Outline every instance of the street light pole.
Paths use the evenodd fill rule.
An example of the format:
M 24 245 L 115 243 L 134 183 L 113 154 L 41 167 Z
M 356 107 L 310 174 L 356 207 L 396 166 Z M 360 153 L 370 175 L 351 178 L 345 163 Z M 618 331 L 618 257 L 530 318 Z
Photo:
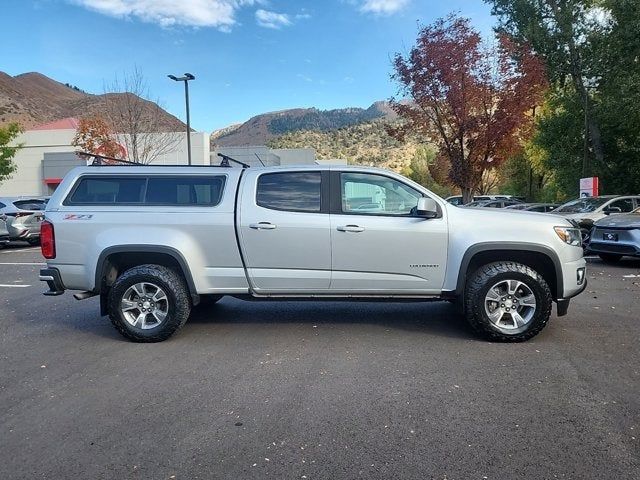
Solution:
M 175 81 L 183 81 L 185 88 L 186 117 L 187 129 L 187 139 L 188 161 L 188 165 L 192 165 L 191 156 L 191 142 L 190 135 L 191 131 L 190 124 L 189 92 L 188 86 L 188 82 L 195 79 L 195 76 L 189 73 L 185 73 L 183 77 L 177 77 L 173 75 L 168 75 L 169 78 Z

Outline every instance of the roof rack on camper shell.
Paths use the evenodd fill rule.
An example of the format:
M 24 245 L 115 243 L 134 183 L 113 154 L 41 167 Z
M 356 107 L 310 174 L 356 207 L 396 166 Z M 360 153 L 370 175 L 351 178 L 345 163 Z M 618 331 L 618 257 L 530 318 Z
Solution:
M 83 152 L 79 152 L 78 155 L 82 158 L 93 158 L 93 161 L 88 165 L 91 166 L 140 166 L 146 166 L 146 164 L 141 163 L 93 153 Z M 250 165 L 235 159 L 227 155 L 220 153 L 217 155 L 223 159 L 219 165 L 198 165 L 196 166 L 217 167 L 231 167 L 230 161 L 231 162 L 238 164 L 243 168 L 250 168 Z M 188 165 L 168 165 L 164 164 L 162 165 L 152 165 L 155 166 L 165 166 L 169 167 L 184 166 Z

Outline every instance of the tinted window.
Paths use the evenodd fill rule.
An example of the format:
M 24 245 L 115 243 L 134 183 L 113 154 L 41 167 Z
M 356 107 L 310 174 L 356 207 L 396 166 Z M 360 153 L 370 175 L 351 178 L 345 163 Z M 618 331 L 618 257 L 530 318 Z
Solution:
M 46 205 L 44 201 L 36 200 L 20 200 L 12 202 L 18 209 L 27 210 L 35 211 L 44 209 Z
M 287 172 L 285 173 L 262 174 L 258 180 L 256 203 L 260 206 L 271 209 L 304 212 L 321 212 L 321 172 Z
M 412 188 L 396 180 L 382 175 L 354 173 L 341 173 L 342 211 L 346 213 L 381 215 L 409 215 L 414 207 L 416 207 L 421 194 Z
M 622 213 L 626 213 L 631 212 L 634 208 L 632 199 L 622 199 L 614 202 L 608 207 L 613 208 L 620 208 L 620 209 Z
M 69 204 L 83 205 L 136 204 L 161 205 L 193 205 L 214 206 L 220 203 L 225 180 L 224 176 L 204 177 L 182 177 L 178 176 L 170 177 L 156 176 L 158 177 L 88 177 L 82 178 L 68 200 Z
M 103 177 L 99 178 L 83 178 L 71 195 L 69 202 L 73 204 L 116 204 L 141 203 L 143 199 L 144 189 L 146 182 L 146 178 L 108 178 Z
M 220 203 L 222 195 L 224 183 L 224 177 L 151 177 L 148 181 L 145 204 L 178 205 L 194 205 L 213 206 Z

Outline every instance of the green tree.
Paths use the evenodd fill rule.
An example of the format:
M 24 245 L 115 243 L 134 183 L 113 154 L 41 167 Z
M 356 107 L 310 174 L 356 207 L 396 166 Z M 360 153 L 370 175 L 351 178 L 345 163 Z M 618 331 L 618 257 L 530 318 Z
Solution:
M 442 197 L 446 197 L 451 195 L 451 189 L 437 182 L 430 173 L 430 169 L 433 165 L 438 151 L 434 147 L 428 146 L 420 146 L 411 160 L 410 164 L 402 170 L 402 174 Z
M 601 164 L 604 162 L 604 149 L 601 128 L 592 96 L 589 91 L 593 81 L 588 61 L 589 57 L 591 35 L 598 24 L 601 0 L 485 0 L 492 5 L 492 13 L 498 17 L 499 23 L 498 31 L 507 35 L 521 45 L 531 46 L 545 61 L 550 80 L 558 89 L 570 85 L 580 101 L 582 108 L 584 123 L 596 161 Z M 583 160 L 583 175 L 588 177 L 593 171 L 586 154 Z
M 12 160 L 22 145 L 16 145 L 12 146 L 8 145 L 23 131 L 18 123 L 10 123 L 4 127 L 0 127 L 0 182 L 6 180 L 15 171 L 16 167 Z
M 640 64 L 640 37 L 637 33 L 640 29 L 640 7 L 637 1 L 625 0 L 488 0 L 500 21 L 499 30 L 508 34 L 518 43 L 529 45 L 544 58 L 553 86 L 544 114 L 539 117 L 534 144 L 547 152 L 543 162 L 547 169 L 553 171 L 554 183 L 559 190 L 558 196 L 577 196 L 579 178 L 592 175 L 600 177 L 601 193 L 634 193 L 640 190 Z

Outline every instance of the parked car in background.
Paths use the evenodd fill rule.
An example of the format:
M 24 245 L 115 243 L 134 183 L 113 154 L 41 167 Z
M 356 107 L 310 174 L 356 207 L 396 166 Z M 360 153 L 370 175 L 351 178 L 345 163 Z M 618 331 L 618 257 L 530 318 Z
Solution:
M 462 206 L 468 208 L 504 208 L 508 206 L 517 205 L 521 203 L 521 202 L 517 200 L 507 199 L 499 199 L 495 200 L 478 200 Z
M 638 207 L 640 207 L 640 196 L 636 195 L 624 196 L 608 195 L 610 196 L 587 197 L 574 200 L 568 202 L 555 209 L 552 213 L 563 216 L 581 229 L 583 240 L 583 245 L 587 245 L 594 222 L 612 214 L 630 213 Z
M 508 199 L 506 200 L 522 201 L 521 197 L 517 197 L 510 195 L 481 195 L 473 197 L 473 201 L 493 200 Z M 463 197 L 460 195 L 456 195 L 445 198 L 446 201 L 453 205 L 460 206 L 464 205 L 463 202 Z
M 360 205 L 353 210 L 355 210 L 365 212 L 381 212 L 384 210 L 381 204 L 379 203 L 366 203 L 361 205 Z
M 0 246 L 2 246 L 9 242 L 10 238 L 9 239 L 9 234 L 7 228 L 6 219 L 7 221 L 7 215 L 3 214 L 0 214 Z
M 40 227 L 43 217 L 43 213 L 47 203 L 47 199 L 37 198 L 0 197 L 0 213 L 7 216 L 6 223 L 9 236 L 11 240 L 24 240 L 34 245 L 39 243 L 40 231 Z
M 545 213 L 550 212 L 554 210 L 559 207 L 559 204 L 547 203 L 519 203 L 521 204 L 516 204 L 505 207 L 507 209 L 512 210 L 516 210 L 536 212 L 541 212 Z
M 629 213 L 609 216 L 596 221 L 590 235 L 589 241 L 587 245 L 587 250 L 600 256 L 606 262 L 613 263 L 618 261 L 624 256 L 640 256 L 640 208 Z

